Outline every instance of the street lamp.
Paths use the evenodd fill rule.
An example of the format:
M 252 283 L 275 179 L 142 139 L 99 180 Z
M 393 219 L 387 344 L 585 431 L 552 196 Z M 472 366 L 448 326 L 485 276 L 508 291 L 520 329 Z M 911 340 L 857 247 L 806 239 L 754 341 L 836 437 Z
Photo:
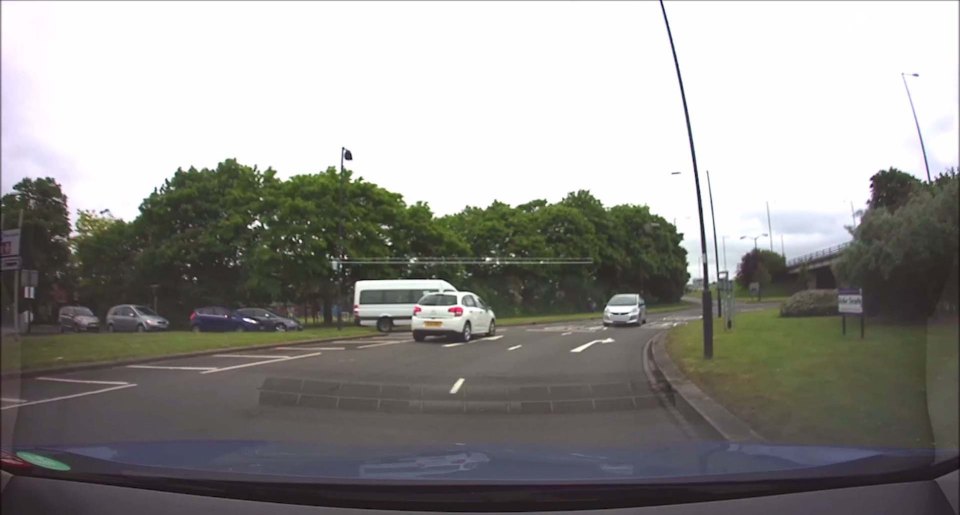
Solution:
M 707 253 L 706 234 L 697 162 L 689 112 L 676 50 L 663 0 L 659 1 L 666 28 L 674 62 L 683 106 L 690 149 L 696 193 L 700 226 L 701 254 L 703 270 L 703 277 L 705 285 L 702 291 L 703 345 L 704 359 L 713 359 L 713 327 L 711 293 L 709 287 L 709 269 L 707 261 Z
M 740 237 L 740 240 L 749 239 L 753 239 L 755 247 L 755 251 L 758 250 L 757 244 L 757 240 L 761 237 L 765 237 L 769 234 L 765 233 L 764 233 L 763 234 L 753 237 L 744 235 Z
M 708 193 L 709 197 L 713 232 L 713 238 L 715 250 L 715 265 L 718 283 L 718 289 L 719 287 L 720 270 L 719 268 L 720 264 L 716 228 L 714 206 L 712 195 L 712 188 L 709 171 L 707 169 L 706 174 L 708 185 Z M 718 318 L 722 318 L 722 301 L 720 296 L 718 294 L 717 304 L 718 314 Z M 679 175 L 681 172 L 674 172 L 670 175 Z M 709 288 L 709 282 L 704 286 Z
M 901 77 L 903 81 L 908 97 L 917 130 L 925 165 L 928 182 L 932 182 L 929 169 L 929 166 L 920 128 L 912 99 L 906 79 L 907 74 L 913 77 L 919 77 L 918 73 L 911 73 L 909 74 L 901 73 Z
M 344 233 L 343 220 L 345 216 L 345 203 L 344 180 L 345 174 L 344 161 L 352 161 L 352 153 L 343 146 L 341 152 L 340 187 L 340 193 L 339 197 L 340 203 L 340 212 L 338 218 L 338 278 L 337 299 L 336 303 L 337 309 L 337 330 L 341 332 L 342 328 L 343 281 L 344 277 L 343 267 L 344 253 Z

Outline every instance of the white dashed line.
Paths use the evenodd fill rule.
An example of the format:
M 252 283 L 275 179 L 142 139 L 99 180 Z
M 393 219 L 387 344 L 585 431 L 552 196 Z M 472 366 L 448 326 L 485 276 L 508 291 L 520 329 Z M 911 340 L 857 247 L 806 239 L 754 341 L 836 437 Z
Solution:
M 442 345 L 442 347 L 446 348 L 455 347 L 459 346 L 464 345 L 464 342 L 459 342 L 461 343 L 451 343 Z
M 573 334 L 572 332 L 564 332 L 566 333 L 562 333 L 561 336 L 567 336 Z
M 29 401 L 27 401 L 22 399 L 14 398 L 0 398 L 0 401 L 10 403 L 24 403 Z
M 276 350 L 285 350 L 308 351 L 323 351 L 346 350 L 346 347 L 277 347 Z
M 169 366 L 147 365 L 129 365 L 125 368 L 146 369 L 169 370 L 198 371 L 207 371 L 216 370 L 216 367 L 202 367 L 180 366 Z
M 495 336 L 491 336 L 483 338 L 481 338 L 481 340 L 486 341 L 494 341 L 502 339 L 505 336 L 501 335 L 497 335 Z
M 237 358 L 262 359 L 266 358 L 271 359 L 285 358 L 289 358 L 291 356 L 275 355 L 255 355 L 233 354 L 217 354 L 212 357 Z
M 511 347 L 506 350 L 511 351 L 518 349 L 522 347 L 522 345 L 518 345 Z
M 70 395 L 34 401 L 26 402 L 0 407 L 0 410 L 3 410 L 27 406 L 59 401 L 86 396 L 99 394 L 121 389 L 138 386 L 135 384 L 125 384 L 97 390 Z
M 36 380 L 45 381 L 51 381 L 72 383 L 89 384 L 118 385 L 126 385 L 131 383 L 119 381 L 106 381 L 84 380 L 64 378 L 44 377 L 37 377 Z
M 450 394 L 456 394 L 459 390 L 465 381 L 465 379 L 463 378 L 459 378 L 454 384 L 450 390 Z

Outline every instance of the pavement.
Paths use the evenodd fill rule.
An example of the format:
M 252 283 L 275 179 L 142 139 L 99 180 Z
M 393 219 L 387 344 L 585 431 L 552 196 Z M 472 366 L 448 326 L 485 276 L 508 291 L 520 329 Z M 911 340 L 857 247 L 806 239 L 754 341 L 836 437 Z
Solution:
M 380 336 L 171 359 L 5 380 L 0 385 L 3 444 L 15 441 L 18 446 L 197 439 L 239 439 L 322 442 L 362 446 L 440 444 L 538 444 L 574 447 L 657 445 L 714 437 L 718 432 L 702 417 L 673 408 L 660 374 L 651 373 L 650 342 L 671 328 L 700 318 L 697 307 L 693 309 L 649 316 L 644 327 L 603 327 L 599 319 L 567 323 L 501 328 L 495 337 L 480 338 L 466 344 L 441 340 L 413 341 L 409 332 L 398 332 Z

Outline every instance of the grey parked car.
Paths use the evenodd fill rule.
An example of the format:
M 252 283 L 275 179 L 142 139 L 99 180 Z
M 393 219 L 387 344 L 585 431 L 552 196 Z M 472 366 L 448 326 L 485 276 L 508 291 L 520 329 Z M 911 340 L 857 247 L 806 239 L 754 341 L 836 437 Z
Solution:
M 261 330 L 284 332 L 288 330 L 302 330 L 303 328 L 299 321 L 294 319 L 282 316 L 270 310 L 259 308 L 243 308 L 235 310 L 238 315 L 256 320 L 260 324 Z
M 141 332 L 166 330 L 169 325 L 168 320 L 160 316 L 150 308 L 142 305 L 125 304 L 112 307 L 108 312 L 106 318 L 106 324 L 107 330 L 111 332 L 118 331 L 132 331 Z
M 89 308 L 81 306 L 62 306 L 59 311 L 58 318 L 59 330 L 62 334 L 65 330 L 78 331 L 99 331 L 100 325 L 100 321 Z

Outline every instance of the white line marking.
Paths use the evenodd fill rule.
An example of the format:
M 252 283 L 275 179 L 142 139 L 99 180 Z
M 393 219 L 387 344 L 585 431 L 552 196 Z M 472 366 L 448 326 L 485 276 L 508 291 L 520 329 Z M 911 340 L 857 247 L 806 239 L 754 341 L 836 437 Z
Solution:
M 575 353 L 579 353 L 585 350 L 591 346 L 597 343 L 609 343 L 614 341 L 611 337 L 603 340 L 594 340 L 573 349 L 569 352 Z
M 451 347 L 455 347 L 459 346 L 464 345 L 464 342 L 459 342 L 461 343 L 451 343 L 442 345 L 442 347 L 447 348 Z
M 116 385 L 125 385 L 131 383 L 119 381 L 104 381 L 84 380 L 63 378 L 45 377 L 37 377 L 36 380 L 47 381 L 65 382 L 70 383 L 93 384 Z
M 482 339 L 482 340 L 487 341 L 495 341 L 503 338 L 505 336 L 501 335 L 497 335 L 495 336 L 491 336 L 483 338 Z
M 408 343 L 407 339 L 402 341 L 395 341 L 379 343 L 359 346 L 358 349 L 362 349 L 382 346 L 391 345 L 402 343 Z
M 518 345 L 508 348 L 508 351 L 512 351 L 518 349 L 522 347 L 522 345 Z
M 330 351 L 339 350 L 346 350 L 346 347 L 277 347 L 274 349 L 281 350 L 293 350 L 316 351 L 321 351 L 326 350 Z
M 399 340 L 395 339 L 391 340 L 375 339 L 363 339 L 361 340 L 340 340 L 330 341 L 329 343 L 341 345 L 348 344 L 358 344 L 381 343 L 400 343 L 405 342 L 410 340 Z
M 4 402 L 13 403 L 23 403 L 28 402 L 28 401 L 16 398 L 0 398 L 0 401 Z
M 273 355 L 253 355 L 231 354 L 218 354 L 213 356 L 214 357 L 237 358 L 249 358 L 253 359 L 274 358 L 288 358 L 291 356 Z
M 291 357 L 267 360 L 228 367 L 218 368 L 201 372 L 201 374 L 208 374 L 243 368 L 287 361 L 318 356 L 323 353 L 319 352 Z
M 125 368 L 149 369 L 168 370 L 200 371 L 204 371 L 215 370 L 215 367 L 202 367 L 180 366 L 167 366 L 145 365 L 129 365 Z
M 0 407 L 0 410 L 4 410 L 14 408 L 19 408 L 25 406 L 47 403 L 70 399 L 84 396 L 93 395 L 126 388 L 138 386 L 135 384 L 125 384 L 88 392 L 81 393 L 65 396 L 46 399 L 35 401 L 27 402 Z
M 463 378 L 459 378 L 454 384 L 450 390 L 450 394 L 456 394 L 459 390 L 465 381 L 465 379 Z
M 567 336 L 573 334 L 572 332 L 564 332 L 566 333 L 562 333 L 561 336 Z

